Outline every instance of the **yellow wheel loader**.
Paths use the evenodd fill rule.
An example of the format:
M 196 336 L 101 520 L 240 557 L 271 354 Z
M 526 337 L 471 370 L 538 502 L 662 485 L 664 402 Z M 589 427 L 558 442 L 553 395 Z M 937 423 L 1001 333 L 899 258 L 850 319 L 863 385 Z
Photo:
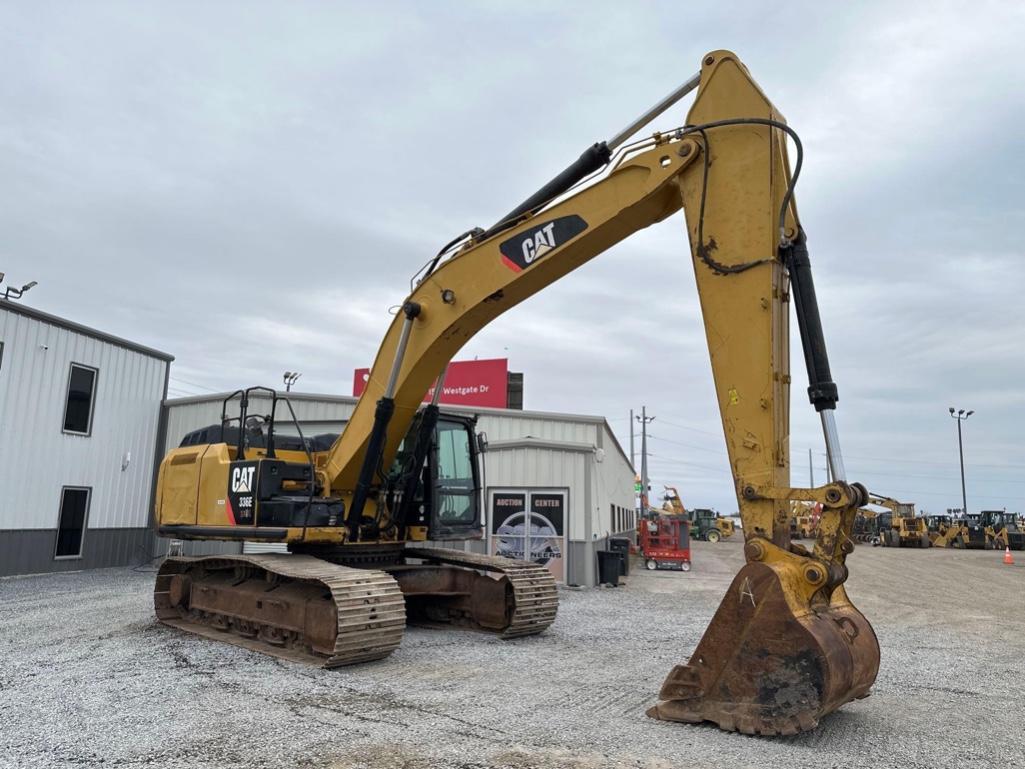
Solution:
M 960 520 L 945 515 L 927 516 L 928 533 L 933 546 L 942 548 L 963 546 L 962 539 L 964 532 L 964 528 Z
M 165 456 L 159 471 L 156 512 L 160 535 L 180 539 L 286 543 L 290 554 L 167 557 L 160 568 L 153 597 L 158 618 L 171 626 L 272 654 L 334 667 L 386 657 L 399 645 L 406 621 L 483 629 L 507 638 L 542 632 L 555 619 L 557 595 L 551 575 L 529 552 L 523 560 L 425 548 L 424 541 L 481 537 L 479 450 L 472 421 L 441 413 L 436 403 L 420 408 L 424 395 L 465 343 L 494 319 L 636 232 L 684 210 L 717 396 L 745 537 L 743 565 L 689 661 L 670 670 L 649 716 L 756 734 L 790 734 L 815 727 L 822 716 L 869 692 L 878 672 L 879 648 L 874 631 L 844 591 L 853 520 L 868 496 L 863 486 L 846 480 L 834 414 L 838 390 L 832 380 L 812 277 L 806 236 L 793 196 L 803 160 L 801 141 L 735 54 L 720 49 L 704 57 L 698 74 L 607 142 L 596 143 L 564 171 L 488 229 L 472 228 L 455 238 L 419 271 L 380 345 L 367 386 L 343 432 L 335 438 L 304 437 L 286 394 L 249 387 L 225 403 L 221 421 Z M 814 489 L 790 485 L 790 304 L 794 304 L 809 378 L 808 397 L 821 419 L 833 482 Z M 824 506 L 813 548 L 790 545 L 790 504 L 795 498 Z M 694 90 L 692 109 L 666 130 L 633 140 L 639 130 Z M 280 421 L 289 422 L 299 437 L 293 444 L 281 437 Z M 495 153 L 509 152 L 496 121 Z M 797 154 L 792 172 L 788 136 Z
M 982 511 L 986 530 L 987 543 L 990 548 L 1003 550 L 1009 548 L 1013 550 L 1020 550 L 1025 549 L 1025 533 L 1019 528 L 1017 514 L 1009 513 L 1005 510 L 999 511 Z
M 915 515 L 915 507 L 913 503 L 904 503 L 888 497 L 870 493 L 869 500 L 871 504 L 883 507 L 889 511 L 889 515 L 879 519 L 878 536 L 881 544 L 890 547 L 930 547 L 932 543 L 928 533 L 926 519 Z

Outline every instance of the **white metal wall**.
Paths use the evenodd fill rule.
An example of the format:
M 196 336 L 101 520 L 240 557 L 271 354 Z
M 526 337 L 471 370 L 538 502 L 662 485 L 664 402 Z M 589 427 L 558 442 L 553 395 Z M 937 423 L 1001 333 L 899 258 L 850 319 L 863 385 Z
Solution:
M 604 458 L 597 476 L 597 496 L 605 501 L 604 508 L 596 512 L 597 518 L 595 532 L 602 537 L 602 532 L 610 528 L 610 514 L 609 505 L 612 504 L 632 512 L 635 507 L 635 497 L 634 493 L 635 471 L 629 463 L 628 459 L 619 446 L 607 423 L 603 423 L 601 427 Z M 609 535 L 621 532 L 609 531 Z
M 0 530 L 56 529 L 62 486 L 92 486 L 88 529 L 144 527 L 149 525 L 149 502 L 161 401 L 169 362 L 0 307 L 0 340 L 4 344 L 0 381 Z M 97 369 L 91 433 L 88 437 L 62 433 L 70 366 L 73 361 Z M 121 468 L 129 454 L 127 467 Z
M 522 447 L 489 451 L 485 456 L 486 477 L 485 482 L 488 488 L 536 488 L 541 487 L 568 488 L 569 494 L 567 509 L 568 524 L 566 532 L 568 539 L 585 539 L 587 506 L 585 501 L 592 496 L 587 490 L 588 482 L 587 464 L 594 464 L 594 455 L 571 451 Z M 490 519 L 485 525 L 490 532 Z
M 578 443 L 595 443 L 595 422 L 572 421 L 560 415 L 524 417 L 511 414 L 498 414 L 490 412 L 480 412 L 477 429 L 487 433 L 488 439 L 495 442 L 530 437 L 542 438 L 555 441 Z

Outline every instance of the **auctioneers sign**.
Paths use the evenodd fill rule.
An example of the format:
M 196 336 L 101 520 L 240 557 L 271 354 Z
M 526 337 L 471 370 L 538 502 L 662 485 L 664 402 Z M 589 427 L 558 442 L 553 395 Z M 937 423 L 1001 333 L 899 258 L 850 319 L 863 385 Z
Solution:
M 508 377 L 508 359 L 453 361 L 449 366 L 445 377 L 440 403 L 444 404 L 504 408 L 508 406 L 507 399 Z M 357 397 L 363 393 L 370 374 L 370 368 L 361 368 L 354 371 L 353 395 Z M 433 385 L 424 397 L 424 402 L 432 401 L 434 393 Z

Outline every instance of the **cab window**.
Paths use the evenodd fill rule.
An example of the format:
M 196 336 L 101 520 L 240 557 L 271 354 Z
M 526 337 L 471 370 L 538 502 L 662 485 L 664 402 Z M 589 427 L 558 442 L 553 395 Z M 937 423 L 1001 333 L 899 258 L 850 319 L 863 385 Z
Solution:
M 437 520 L 443 526 L 473 524 L 476 518 L 476 498 L 475 477 L 471 447 L 472 434 L 463 423 L 440 420 L 437 427 Z

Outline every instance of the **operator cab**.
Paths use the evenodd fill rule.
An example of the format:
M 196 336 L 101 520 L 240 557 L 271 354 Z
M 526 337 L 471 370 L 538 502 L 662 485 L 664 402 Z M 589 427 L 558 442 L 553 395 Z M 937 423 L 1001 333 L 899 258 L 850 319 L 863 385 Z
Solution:
M 402 490 L 412 469 L 408 466 L 414 454 L 415 443 L 424 417 L 423 410 L 414 421 L 400 447 L 386 482 L 391 501 L 389 505 L 412 526 L 427 526 L 429 540 L 483 538 L 481 507 L 480 456 L 487 443 L 484 436 L 475 432 L 476 419 L 450 414 L 439 415 L 433 433 L 430 449 L 421 468 L 413 499 L 408 505 L 403 503 Z

